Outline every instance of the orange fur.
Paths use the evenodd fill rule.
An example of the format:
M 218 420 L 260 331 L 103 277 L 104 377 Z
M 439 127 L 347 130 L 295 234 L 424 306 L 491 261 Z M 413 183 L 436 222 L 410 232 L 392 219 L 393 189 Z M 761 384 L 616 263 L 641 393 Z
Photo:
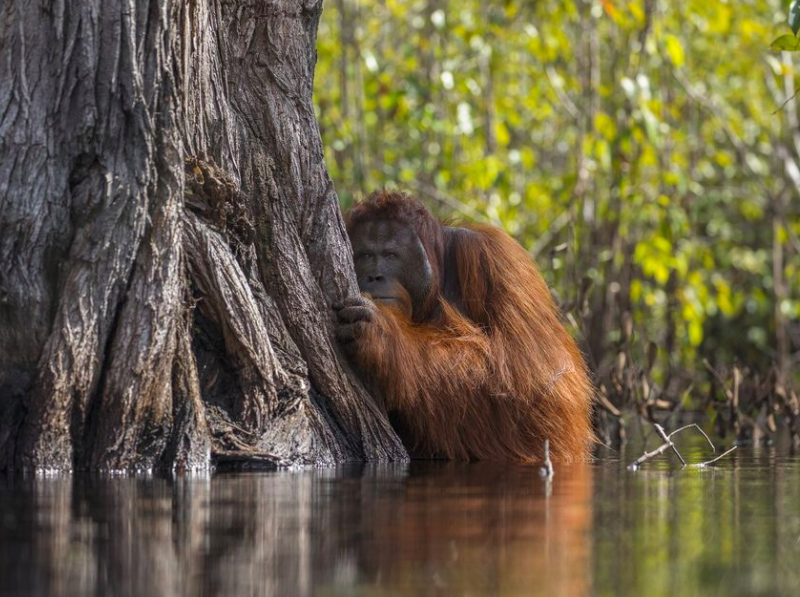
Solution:
M 470 459 L 540 461 L 544 440 L 549 438 L 552 458 L 562 461 L 586 460 L 593 437 L 590 425 L 592 389 L 582 356 L 561 322 L 560 314 L 543 279 L 525 250 L 505 233 L 490 226 L 444 227 L 413 197 L 384 191 L 371 195 L 348 214 L 348 230 L 369 218 L 395 218 L 414 227 L 425 247 L 434 272 L 434 285 L 423 313 L 415 313 L 412 321 L 398 308 L 379 305 L 376 320 L 359 341 L 356 356 L 362 371 L 378 385 L 388 410 L 400 418 L 403 439 L 415 455 L 464 460 Z M 448 302 L 442 292 L 448 275 L 457 277 L 458 300 Z

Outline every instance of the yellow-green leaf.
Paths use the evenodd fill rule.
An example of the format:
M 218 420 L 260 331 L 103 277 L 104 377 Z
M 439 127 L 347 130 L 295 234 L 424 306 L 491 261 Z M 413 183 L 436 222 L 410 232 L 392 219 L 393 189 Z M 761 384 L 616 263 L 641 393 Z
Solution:
M 666 35 L 666 49 L 672 63 L 677 67 L 683 66 L 685 60 L 684 51 L 682 46 L 678 38 L 672 35 Z
M 688 330 L 689 340 L 693 346 L 699 346 L 702 341 L 703 337 L 703 328 L 701 323 L 697 320 L 694 320 L 689 323 Z
M 790 52 L 800 51 L 800 39 L 794 35 L 790 34 L 786 34 L 779 37 L 772 42 L 769 48 L 774 51 L 792 51 Z
M 595 115 L 594 124 L 596 129 L 606 140 L 612 140 L 616 134 L 616 125 L 613 119 L 605 113 L 599 112 Z

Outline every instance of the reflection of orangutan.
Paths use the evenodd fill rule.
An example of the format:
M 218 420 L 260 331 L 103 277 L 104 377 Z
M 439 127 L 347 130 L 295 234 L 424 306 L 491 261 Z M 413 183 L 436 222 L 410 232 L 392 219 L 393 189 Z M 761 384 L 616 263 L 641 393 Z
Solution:
M 338 338 L 362 375 L 377 386 L 401 438 L 415 457 L 533 461 L 541 458 L 544 439 L 549 439 L 553 458 L 563 461 L 586 459 L 592 435 L 589 422 L 592 390 L 581 354 L 563 326 L 549 290 L 527 253 L 505 233 L 488 226 L 451 227 L 440 224 L 418 200 L 402 193 L 381 191 L 356 204 L 346 217 L 360 290 L 371 298 L 354 297 L 337 306 Z
M 356 544 L 341 543 L 335 553 L 357 553 L 362 586 L 372 586 L 372 592 L 388 595 L 480 595 L 583 596 L 591 594 L 592 558 L 593 515 L 592 480 L 597 471 L 586 463 L 560 464 L 550 488 L 529 468 L 486 462 L 467 465 L 455 463 L 416 463 L 408 469 L 408 477 L 394 479 L 391 493 L 375 488 L 386 488 L 392 478 L 385 473 L 365 471 L 360 484 L 353 481 L 348 494 L 334 496 L 358 508 L 344 526 L 355 538 Z M 315 511 L 336 512 L 336 505 L 321 504 Z M 368 497 L 358 490 L 368 484 L 373 488 Z M 321 526 L 328 541 L 336 533 Z M 364 537 L 371 538 L 365 546 Z

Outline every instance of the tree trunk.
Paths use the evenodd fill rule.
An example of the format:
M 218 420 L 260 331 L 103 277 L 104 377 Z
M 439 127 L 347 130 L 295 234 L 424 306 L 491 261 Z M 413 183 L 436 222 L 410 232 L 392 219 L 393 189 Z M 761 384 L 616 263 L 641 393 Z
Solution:
M 311 98 L 320 1 L 144 0 L 85 0 L 46 2 L 0 0 L 0 251 L 0 468 L 132 470 L 157 468 L 204 469 L 212 459 L 292 465 L 407 458 L 380 405 L 373 401 L 341 358 L 332 336 L 331 303 L 358 291 L 336 194 L 327 172 Z

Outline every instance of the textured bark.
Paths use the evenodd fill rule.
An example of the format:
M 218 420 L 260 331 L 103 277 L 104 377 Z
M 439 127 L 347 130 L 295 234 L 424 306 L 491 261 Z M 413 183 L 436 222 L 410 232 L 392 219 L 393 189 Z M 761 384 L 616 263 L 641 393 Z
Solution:
M 336 195 L 326 169 L 311 97 L 320 1 L 144 0 L 126 2 L 102 0 L 46 3 L 1 0 L 0 5 L 0 173 L 0 468 L 107 469 L 206 468 L 213 453 L 225 459 L 286 464 L 403 459 L 407 456 L 384 415 L 342 361 L 332 337 L 330 303 L 358 291 Z

